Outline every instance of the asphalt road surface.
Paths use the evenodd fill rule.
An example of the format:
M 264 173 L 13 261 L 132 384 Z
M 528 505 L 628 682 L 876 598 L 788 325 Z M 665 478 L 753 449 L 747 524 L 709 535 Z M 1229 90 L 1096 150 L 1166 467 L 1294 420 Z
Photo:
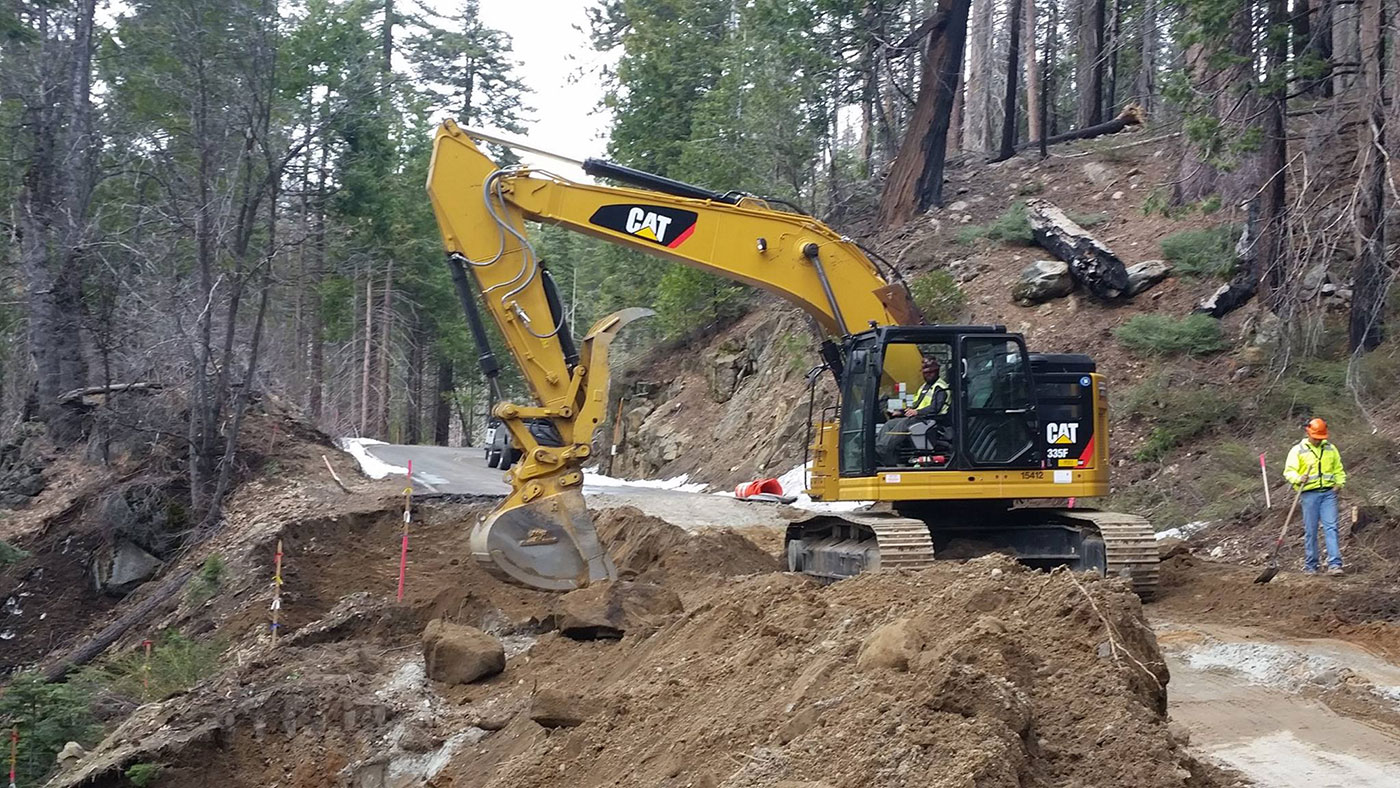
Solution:
M 688 529 L 712 527 L 781 526 L 798 513 L 788 507 L 769 503 L 746 502 L 723 496 L 629 485 L 618 486 L 589 484 L 586 480 L 584 490 L 592 508 L 611 508 L 633 506 L 651 515 Z M 510 490 L 501 471 L 487 467 L 482 449 L 410 445 L 372 444 L 364 447 L 369 454 L 383 462 L 402 468 L 413 462 L 413 485 L 416 492 L 474 495 L 507 495 Z

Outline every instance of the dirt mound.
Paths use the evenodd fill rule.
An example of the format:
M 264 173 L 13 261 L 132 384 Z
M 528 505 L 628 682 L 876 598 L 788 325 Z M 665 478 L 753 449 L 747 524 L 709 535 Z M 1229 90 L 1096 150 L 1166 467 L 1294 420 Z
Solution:
M 622 643 L 621 667 L 575 671 L 565 679 L 570 691 L 583 691 L 597 712 L 561 741 L 535 748 L 494 768 L 490 786 L 553 786 L 565 772 L 572 786 L 768 786 L 790 781 L 829 786 L 959 785 L 1207 786 L 1221 784 L 1219 774 L 1195 762 L 1168 733 L 1164 714 L 1166 669 L 1136 598 L 1119 582 L 1032 573 L 999 556 L 958 566 L 939 566 L 915 575 L 869 574 L 824 588 L 794 575 L 764 575 L 732 584 L 647 640 Z M 454 760 L 445 774 L 482 774 L 481 765 L 466 757 Z
M 675 573 L 733 576 L 777 571 L 782 568 L 776 558 L 739 533 L 728 529 L 710 529 L 692 532 L 642 512 L 634 507 L 622 507 L 603 511 L 596 517 L 596 526 L 621 575 L 658 582 Z

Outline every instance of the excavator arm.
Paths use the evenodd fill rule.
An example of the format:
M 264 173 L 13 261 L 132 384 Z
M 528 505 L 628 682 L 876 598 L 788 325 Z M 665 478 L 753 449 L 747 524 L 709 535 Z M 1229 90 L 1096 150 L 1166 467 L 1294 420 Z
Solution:
M 616 575 L 591 523 L 582 496 L 582 467 L 589 458 L 593 432 L 606 415 L 609 382 L 608 345 L 624 325 L 650 311 L 630 308 L 598 321 L 575 350 L 557 295 L 529 241 L 525 221 L 549 223 L 701 269 L 774 293 L 804 309 L 828 336 L 837 338 L 875 326 L 921 323 L 903 285 L 889 283 L 857 246 L 809 216 L 774 209 L 758 198 L 710 194 L 678 183 L 675 190 L 693 195 L 573 183 L 540 170 L 500 168 L 477 145 L 468 133 L 449 120 L 437 131 L 427 187 L 464 308 L 480 345 L 486 338 L 467 279 L 473 278 L 483 306 L 499 328 L 538 405 L 502 403 L 494 411 L 523 453 L 506 476 L 513 492 L 473 531 L 471 542 L 475 558 L 500 577 L 536 587 L 566 591 Z M 917 371 L 917 352 L 910 348 L 906 365 Z M 609 175 L 626 178 L 626 169 L 613 166 Z M 482 366 L 493 377 L 494 361 Z

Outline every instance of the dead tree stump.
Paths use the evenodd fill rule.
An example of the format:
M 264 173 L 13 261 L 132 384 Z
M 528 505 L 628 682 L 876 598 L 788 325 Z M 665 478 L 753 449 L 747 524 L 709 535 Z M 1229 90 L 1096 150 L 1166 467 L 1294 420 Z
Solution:
M 1120 298 L 1128 288 L 1128 275 L 1123 261 L 1094 236 L 1069 218 L 1062 210 L 1045 200 L 1033 199 L 1027 201 L 1027 214 L 1034 239 L 1036 243 L 1069 265 L 1072 276 L 1083 287 L 1097 297 L 1108 300 Z

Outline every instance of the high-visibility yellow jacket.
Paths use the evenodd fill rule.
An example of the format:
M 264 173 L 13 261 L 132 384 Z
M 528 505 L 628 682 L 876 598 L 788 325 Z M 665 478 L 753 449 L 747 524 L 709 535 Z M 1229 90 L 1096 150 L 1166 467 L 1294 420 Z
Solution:
M 1346 482 L 1346 475 L 1337 448 L 1329 442 L 1325 441 L 1315 446 L 1307 438 L 1290 449 L 1285 465 L 1284 476 L 1295 488 L 1304 491 L 1342 487 Z M 1304 485 L 1303 478 L 1309 478 Z
M 950 404 L 950 386 L 940 377 L 931 383 L 925 383 L 919 390 L 911 407 L 916 411 L 920 411 L 938 404 L 939 408 L 934 412 L 925 415 L 943 415 L 948 413 Z M 938 402 L 938 391 L 943 393 L 942 402 Z

